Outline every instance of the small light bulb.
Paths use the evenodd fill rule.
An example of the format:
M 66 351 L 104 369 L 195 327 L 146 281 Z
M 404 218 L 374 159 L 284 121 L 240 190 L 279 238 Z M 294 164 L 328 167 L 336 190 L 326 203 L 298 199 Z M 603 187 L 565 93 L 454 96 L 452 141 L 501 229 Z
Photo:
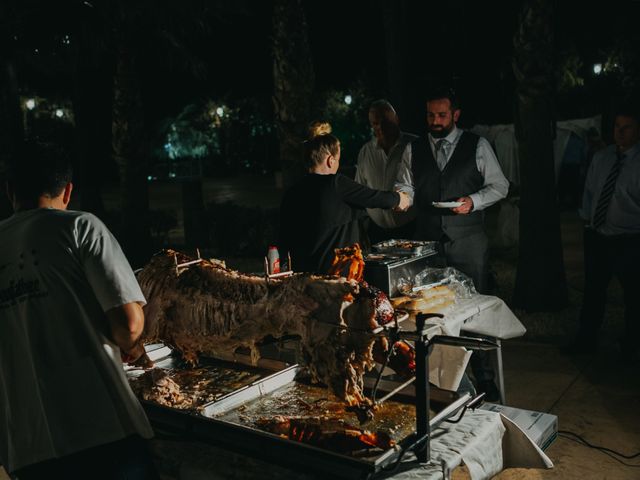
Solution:
M 32 110 L 35 108 L 36 104 L 35 100 L 33 99 L 28 99 L 25 103 L 26 107 L 30 110 Z
M 593 65 L 593 70 L 594 74 L 599 75 L 602 71 L 602 65 L 601 63 L 597 63 Z
M 224 115 L 224 111 L 223 107 L 217 107 L 216 112 L 218 116 L 222 117 Z
M 56 109 L 55 112 L 56 117 L 58 118 L 62 118 L 64 115 L 64 111 L 61 109 Z
M 351 95 L 346 95 L 344 98 L 344 100 L 345 104 L 350 105 L 351 105 L 353 100 Z

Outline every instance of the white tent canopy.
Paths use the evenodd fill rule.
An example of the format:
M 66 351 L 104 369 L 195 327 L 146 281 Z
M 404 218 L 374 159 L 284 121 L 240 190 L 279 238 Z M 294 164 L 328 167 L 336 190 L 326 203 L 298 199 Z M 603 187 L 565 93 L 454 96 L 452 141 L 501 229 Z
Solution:
M 504 124 L 502 125 L 476 125 L 468 130 L 487 139 L 493 146 L 499 162 L 506 177 L 512 184 L 519 185 L 520 173 L 518 155 L 518 147 L 513 124 Z M 570 137 L 573 133 L 586 143 L 587 132 L 592 128 L 601 133 L 602 117 L 598 116 L 572 120 L 558 121 L 556 125 L 556 138 L 554 142 L 554 153 L 556 180 L 558 177 L 563 157 Z
M 505 175 L 512 185 L 516 186 L 520 185 L 520 173 L 518 153 L 518 147 L 513 124 L 503 125 L 476 125 L 469 130 L 487 139 L 493 146 L 502 169 Z M 556 138 L 554 142 L 554 156 L 556 179 L 558 179 L 563 159 L 572 133 L 587 145 L 587 133 L 590 129 L 594 129 L 601 135 L 602 117 L 598 115 L 593 117 L 572 120 L 560 121 L 556 124 Z M 510 197 L 499 203 L 499 208 L 496 227 L 490 238 L 492 245 L 508 247 L 518 244 L 519 230 L 519 213 L 517 198 Z

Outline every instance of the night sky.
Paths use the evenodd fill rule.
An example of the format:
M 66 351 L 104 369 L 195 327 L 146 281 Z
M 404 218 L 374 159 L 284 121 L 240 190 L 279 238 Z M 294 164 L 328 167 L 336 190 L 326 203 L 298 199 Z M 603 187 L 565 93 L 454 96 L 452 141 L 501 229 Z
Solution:
M 422 121 L 424 92 L 435 83 L 453 83 L 463 101 L 463 123 L 508 123 L 512 121 L 514 80 L 511 70 L 512 47 L 521 1 L 476 2 L 430 2 L 414 0 L 406 3 L 407 104 L 411 110 L 399 114 L 416 128 Z M 272 91 L 270 42 L 271 24 L 271 3 L 266 1 L 228 1 L 208 2 L 185 0 L 181 5 L 181 20 L 189 18 L 190 12 L 195 12 L 194 18 L 186 22 L 181 40 L 197 66 L 185 68 L 182 61 L 166 61 L 165 43 L 150 38 L 149 66 L 146 70 L 145 95 L 152 99 L 153 116 L 175 115 L 187 104 L 206 98 L 233 100 L 251 96 L 269 106 Z M 378 1 L 305 1 L 310 45 L 315 69 L 317 90 L 338 89 L 346 91 L 359 81 L 365 83 L 372 97 L 386 97 L 389 93 L 386 66 L 383 19 Z M 75 45 L 62 45 L 61 40 L 68 32 L 73 43 L 79 23 L 88 20 L 97 38 L 110 28 L 101 23 L 99 11 L 106 3 L 95 0 L 91 8 L 81 1 L 50 2 L 29 0 L 25 2 L 9 2 L 5 8 L 11 18 L 12 8 L 20 14 L 11 21 L 18 36 L 14 41 L 19 84 L 25 94 L 35 93 L 57 97 L 69 97 L 73 91 L 73 54 Z M 592 64 L 603 59 L 604 52 L 620 41 L 639 43 L 640 0 L 619 0 L 602 3 L 596 7 L 579 2 L 556 1 L 556 50 L 559 57 L 573 51 L 583 61 L 579 71 L 587 84 L 593 80 Z M 559 118 L 595 114 L 598 105 L 587 104 L 588 90 L 560 100 Z M 105 80 L 96 89 L 96 102 L 100 101 L 100 88 L 108 93 L 110 76 L 106 51 L 96 58 L 96 76 Z M 175 8 L 172 2 L 156 2 L 160 11 L 165 4 Z M 150 22 L 155 18 L 150 11 L 146 20 Z

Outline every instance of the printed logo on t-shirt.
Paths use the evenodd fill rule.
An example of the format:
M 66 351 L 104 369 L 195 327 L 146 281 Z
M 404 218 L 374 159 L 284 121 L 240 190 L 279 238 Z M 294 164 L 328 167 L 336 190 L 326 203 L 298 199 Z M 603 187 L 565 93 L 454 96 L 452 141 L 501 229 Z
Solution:
M 5 309 L 31 299 L 39 298 L 48 295 L 47 291 L 43 290 L 39 279 L 35 278 L 29 278 L 26 276 L 28 268 L 24 267 L 38 268 L 37 250 L 33 249 L 26 254 L 20 252 L 18 262 L 13 262 L 3 265 L 2 271 L 8 267 L 13 267 L 13 273 L 17 276 L 9 280 L 7 284 L 0 286 L 0 309 Z
M 21 279 L 9 281 L 8 287 L 0 288 L 0 309 L 7 308 L 32 298 L 39 298 L 47 295 L 48 292 L 41 290 L 40 280 L 36 279 L 27 279 L 21 278 Z

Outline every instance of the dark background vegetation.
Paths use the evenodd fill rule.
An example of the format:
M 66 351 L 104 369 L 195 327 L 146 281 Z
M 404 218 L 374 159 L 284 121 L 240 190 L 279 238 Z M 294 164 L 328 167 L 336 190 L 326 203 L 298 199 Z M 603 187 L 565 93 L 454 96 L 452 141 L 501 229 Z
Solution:
M 430 2 L 415 0 L 340 1 L 280 0 L 185 0 L 181 1 L 69 0 L 58 1 L 4 0 L 0 6 L 0 163 L 7 163 L 22 138 L 39 138 L 63 145 L 74 159 L 80 207 L 98 214 L 116 232 L 133 264 L 142 265 L 154 249 L 167 244 L 167 231 L 178 223 L 170 212 L 149 212 L 148 189 L 156 182 L 189 182 L 181 194 L 187 246 L 208 245 L 220 255 L 259 255 L 277 234 L 277 212 L 228 204 L 206 204 L 200 185 L 208 178 L 233 178 L 249 175 L 282 177 L 285 187 L 299 175 L 299 148 L 308 121 L 319 118 L 329 119 L 342 142 L 345 173 L 352 173 L 359 147 L 370 137 L 366 113 L 372 99 L 389 98 L 398 109 L 404 130 L 424 133 L 424 97 L 430 88 L 444 84 L 454 86 L 462 102 L 461 125 L 514 123 L 533 133 L 521 146 L 552 141 L 545 128 L 556 120 L 602 115 L 605 140 L 610 141 L 610 121 L 615 102 L 636 92 L 640 68 L 638 55 L 640 0 L 621 0 L 591 4 L 553 0 Z M 540 166 L 551 161 L 543 149 L 525 158 L 535 158 L 528 182 L 555 200 L 554 182 Z M 530 226 L 551 232 L 549 241 L 558 246 L 559 229 L 551 228 L 523 202 L 522 215 Z M 106 211 L 102 192 L 116 184 L 120 191 L 121 211 Z M 544 111 L 526 112 L 522 106 L 546 104 Z M 1 217 L 11 214 L 5 202 L 0 205 Z M 28 98 L 37 102 L 33 111 L 25 107 Z M 604 68 L 600 74 L 593 73 L 596 62 Z

